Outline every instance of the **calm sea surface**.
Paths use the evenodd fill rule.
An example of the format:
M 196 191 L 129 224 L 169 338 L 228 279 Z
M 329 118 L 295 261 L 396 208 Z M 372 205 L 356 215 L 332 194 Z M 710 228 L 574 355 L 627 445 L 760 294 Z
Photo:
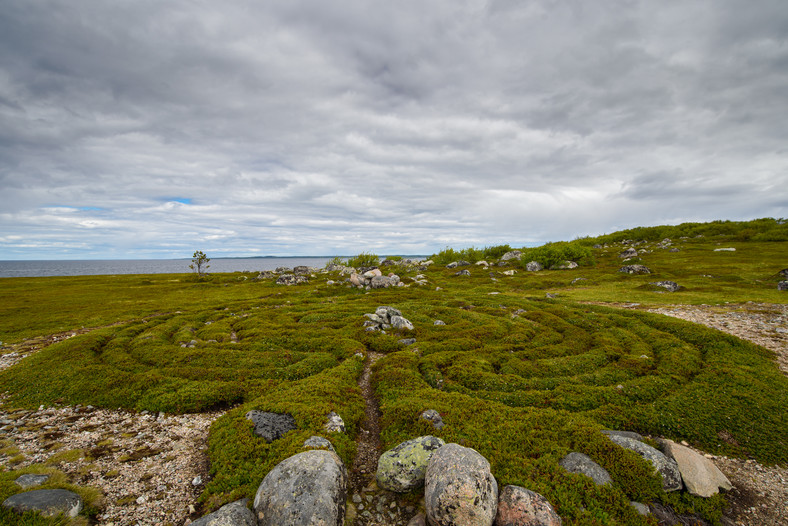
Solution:
M 189 268 L 191 259 L 177 259 L 173 260 L 68 260 L 46 261 L 0 261 L 0 277 L 33 277 L 56 276 L 97 275 L 174 273 L 193 272 Z M 214 273 L 272 270 L 278 267 L 292 267 L 302 265 L 319 268 L 324 266 L 330 257 L 272 257 L 270 258 L 231 258 L 225 259 L 211 258 L 209 272 Z

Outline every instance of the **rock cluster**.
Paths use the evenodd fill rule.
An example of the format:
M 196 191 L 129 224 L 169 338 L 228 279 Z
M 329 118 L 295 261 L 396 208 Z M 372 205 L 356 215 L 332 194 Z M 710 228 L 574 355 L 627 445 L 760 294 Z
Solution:
M 413 330 L 414 326 L 410 321 L 403 317 L 401 311 L 393 307 L 387 306 L 379 306 L 374 314 L 370 313 L 364 315 L 368 320 L 364 322 L 365 330 L 370 332 L 375 331 L 384 331 L 389 328 L 408 330 Z
M 391 273 L 385 277 L 378 268 L 374 268 L 360 274 L 355 272 L 350 274 L 349 283 L 353 286 L 359 288 L 374 289 L 404 286 L 398 275 Z

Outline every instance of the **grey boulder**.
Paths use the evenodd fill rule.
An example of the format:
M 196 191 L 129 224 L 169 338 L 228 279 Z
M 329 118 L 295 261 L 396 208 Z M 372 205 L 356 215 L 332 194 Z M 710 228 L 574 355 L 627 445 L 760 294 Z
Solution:
M 312 436 L 304 442 L 302 446 L 303 449 L 323 449 L 331 451 L 335 451 L 333 446 L 330 441 L 322 437 L 316 436 Z
M 218 510 L 199 519 L 191 523 L 192 526 L 257 526 L 257 522 L 253 512 L 247 506 L 248 499 L 244 499 L 224 505 Z
M 297 428 L 295 421 L 291 415 L 252 410 L 246 413 L 246 419 L 251 420 L 255 426 L 254 433 L 263 438 L 269 443 L 280 438 L 288 432 Z
M 599 486 L 611 483 L 612 480 L 608 472 L 601 466 L 586 455 L 578 452 L 571 452 L 559 461 L 559 465 L 571 473 L 575 473 L 582 474 L 589 477 Z
M 531 261 L 526 264 L 526 271 L 533 272 L 539 271 L 543 270 L 543 265 L 540 263 L 536 261 Z
M 432 423 L 433 427 L 438 430 L 442 429 L 444 425 L 441 415 L 436 410 L 432 409 L 428 409 L 421 413 L 420 418 L 428 421 Z
M 504 254 L 500 259 L 502 261 L 519 260 L 522 254 L 523 253 L 519 250 L 514 250 Z
M 683 486 L 680 472 L 677 464 L 675 460 L 669 458 L 659 451 L 652 447 L 638 440 L 631 438 L 618 435 L 607 435 L 610 440 L 620 446 L 633 451 L 650 462 L 656 471 L 661 475 L 663 488 L 667 492 L 681 490 Z
M 778 281 L 777 289 L 780 291 L 788 291 L 788 281 L 780 281 L 779 283 Z
M 682 479 L 687 490 L 690 494 L 702 497 L 710 497 L 718 493 L 719 489 L 728 490 L 732 489 L 732 485 L 725 475 L 708 459 L 689 448 L 669 440 L 662 440 L 660 444 L 665 453 L 677 463 Z
M 676 282 L 670 281 L 660 281 L 658 282 L 651 282 L 650 284 L 660 287 L 664 288 L 670 292 L 675 292 L 679 290 L 680 286 Z
M 44 483 L 50 479 L 50 475 L 40 474 L 25 474 L 18 477 L 14 482 L 19 486 L 24 489 L 26 489 L 44 484 Z
M 628 249 L 620 253 L 618 257 L 622 259 L 624 259 L 638 256 L 638 251 L 634 248 L 628 248 Z
M 651 270 L 644 265 L 638 264 L 634 264 L 632 265 L 626 265 L 620 268 L 618 272 L 630 274 L 650 274 Z
M 332 411 L 327 416 L 327 421 L 323 428 L 328 432 L 334 432 L 345 433 L 345 427 L 343 419 L 336 413 Z
M 259 526 L 302 525 L 327 526 L 341 526 L 344 521 L 347 492 L 347 471 L 337 455 L 326 450 L 311 450 L 289 457 L 273 468 L 263 480 L 257 491 L 254 502 L 254 510 L 258 513 Z
M 498 493 L 497 482 L 491 473 L 489 462 L 475 450 L 455 444 L 447 444 L 434 452 L 427 468 L 425 479 L 425 505 L 428 522 L 435 526 L 450 526 L 462 524 L 464 526 L 492 526 L 497 509 Z
M 525 488 L 511 485 L 506 485 L 500 493 L 495 521 L 495 526 L 562 526 L 562 521 L 549 502 L 541 495 Z
M 43 489 L 39 490 L 34 490 L 13 495 L 7 498 L 2 505 L 19 513 L 23 513 L 29 511 L 38 511 L 43 515 L 49 517 L 54 517 L 61 513 L 69 517 L 76 517 L 82 509 L 83 502 L 80 496 L 73 492 L 61 489 Z
M 414 328 L 413 324 L 408 320 L 401 316 L 395 315 L 391 317 L 391 326 L 397 329 L 413 330 Z
M 442 439 L 432 436 L 424 436 L 403 442 L 392 449 L 383 453 L 379 458 L 376 476 L 378 486 L 386 490 L 397 492 L 406 492 L 423 486 L 427 467 L 434 451 L 446 445 Z

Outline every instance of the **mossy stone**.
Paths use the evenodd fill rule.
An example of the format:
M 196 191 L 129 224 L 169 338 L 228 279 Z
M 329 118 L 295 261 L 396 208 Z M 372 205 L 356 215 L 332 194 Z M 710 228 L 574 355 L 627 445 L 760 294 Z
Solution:
M 442 439 L 429 435 L 402 442 L 392 449 L 383 453 L 379 459 L 376 477 L 378 485 L 384 489 L 396 492 L 406 492 L 423 486 L 426 470 L 433 452 L 446 444 Z

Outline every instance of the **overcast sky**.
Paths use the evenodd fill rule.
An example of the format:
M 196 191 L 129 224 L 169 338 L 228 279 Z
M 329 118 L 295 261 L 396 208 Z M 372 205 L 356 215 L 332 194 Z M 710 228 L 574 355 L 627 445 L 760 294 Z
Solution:
M 273 255 L 430 254 L 448 245 L 456 248 L 507 243 L 516 246 L 604 233 L 636 226 L 712 220 L 788 216 L 788 3 L 784 0 L 667 0 L 318 1 L 2 0 L 0 7 L 0 259 L 62 259 L 188 257 L 198 248 L 211 256 Z

